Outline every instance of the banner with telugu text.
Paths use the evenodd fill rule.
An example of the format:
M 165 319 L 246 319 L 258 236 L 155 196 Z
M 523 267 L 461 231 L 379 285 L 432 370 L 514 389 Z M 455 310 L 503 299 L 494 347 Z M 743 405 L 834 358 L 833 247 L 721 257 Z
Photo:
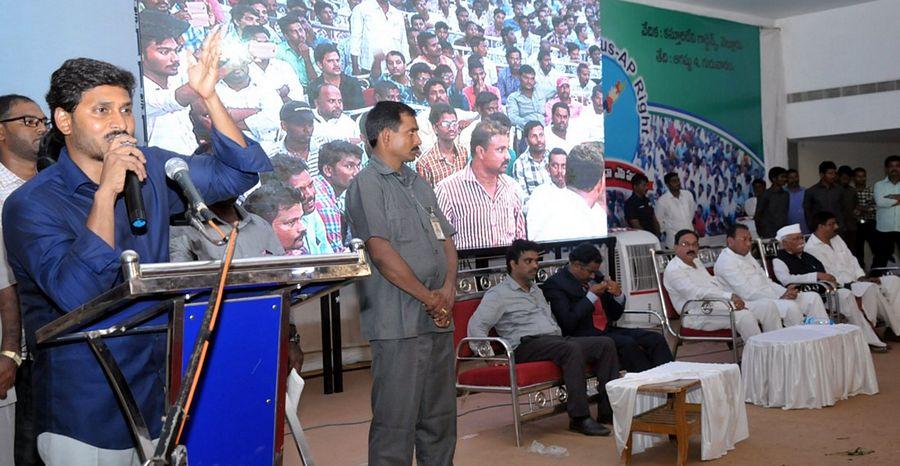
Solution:
M 728 225 L 744 215 L 743 203 L 750 196 L 752 179 L 764 177 L 761 116 L 759 27 L 614 0 L 603 0 L 601 4 L 601 25 L 603 33 L 603 87 L 607 110 L 605 117 L 608 198 L 610 226 L 624 226 L 624 202 L 630 194 L 630 179 L 636 172 L 644 173 L 652 183 L 651 195 L 656 198 L 666 192 L 662 177 L 669 172 L 679 173 L 683 188 L 693 193 L 698 205 L 694 220 L 695 229 L 706 235 L 722 234 Z

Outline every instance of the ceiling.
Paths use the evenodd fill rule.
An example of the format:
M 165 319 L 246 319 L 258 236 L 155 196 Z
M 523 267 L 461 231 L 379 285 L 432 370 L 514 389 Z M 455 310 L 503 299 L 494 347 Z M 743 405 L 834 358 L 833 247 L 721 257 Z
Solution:
M 656 4 L 682 5 L 695 8 L 708 8 L 720 11 L 772 20 L 848 6 L 866 3 L 874 0 L 661 0 L 631 0 L 637 3 Z

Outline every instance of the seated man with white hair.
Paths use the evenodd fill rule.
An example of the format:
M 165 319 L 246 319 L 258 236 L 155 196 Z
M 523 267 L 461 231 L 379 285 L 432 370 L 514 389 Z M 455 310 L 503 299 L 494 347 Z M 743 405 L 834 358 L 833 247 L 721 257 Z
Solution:
M 803 249 L 805 245 L 799 223 L 777 229 L 775 237 L 781 244 L 782 248 L 777 254 L 772 263 L 777 280 L 783 284 L 793 284 L 815 283 L 819 281 L 825 281 L 838 284 L 837 278 L 831 274 L 817 258 Z M 887 350 L 887 345 L 881 341 L 865 317 L 857 304 L 856 298 L 850 289 L 840 288 L 836 292 L 839 300 L 840 311 L 848 320 L 852 324 L 861 328 L 864 338 L 874 352 L 882 352 Z M 868 289 L 874 290 L 875 286 Z
M 786 288 L 772 281 L 767 275 L 760 264 L 750 253 L 752 239 L 748 228 L 741 224 L 735 224 L 728 228 L 726 243 L 728 247 L 721 252 L 713 268 L 717 279 L 726 288 L 748 300 L 770 299 L 774 301 L 786 326 L 790 326 L 802 324 L 804 314 L 815 317 L 828 318 L 823 302 L 819 295 L 813 292 L 800 292 L 793 285 Z
M 774 301 L 767 299 L 745 302 L 741 297 L 727 290 L 710 274 L 698 257 L 699 241 L 697 234 L 690 230 L 680 230 L 674 237 L 674 249 L 677 257 L 670 260 L 664 272 L 664 285 L 672 303 L 678 313 L 682 314 L 686 302 L 690 300 L 711 299 L 723 299 L 731 301 L 735 307 L 734 318 L 736 330 L 744 340 L 760 333 L 761 326 L 763 331 L 770 331 L 782 328 L 781 317 Z M 686 315 L 682 315 L 682 326 L 693 329 L 711 331 L 729 328 L 729 321 L 720 315 L 708 315 L 701 313 L 698 306 L 696 314 L 690 312 Z
M 814 214 L 810 225 L 814 230 L 806 245 L 806 251 L 817 258 L 823 265 L 826 271 L 834 275 L 838 284 L 848 286 L 855 296 L 862 300 L 862 308 L 870 322 L 875 322 L 876 315 L 880 315 L 890 327 L 885 332 L 885 339 L 897 340 L 897 336 L 900 332 L 900 278 L 893 276 L 884 276 L 880 278 L 867 278 L 864 271 L 842 238 L 836 234 L 838 226 L 835 214 L 825 211 Z

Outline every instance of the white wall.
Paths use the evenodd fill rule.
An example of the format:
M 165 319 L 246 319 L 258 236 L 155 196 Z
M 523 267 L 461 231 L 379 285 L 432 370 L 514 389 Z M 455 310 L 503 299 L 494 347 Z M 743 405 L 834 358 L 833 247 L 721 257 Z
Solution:
M 72 1 L 2 1 L 3 26 L 0 30 L 0 44 L 4 44 L 0 57 L 0 94 L 16 93 L 28 96 L 37 102 L 49 117 L 45 99 L 49 85 L 51 73 L 68 58 L 85 57 L 106 61 L 132 72 L 136 79 L 140 76 L 138 63 L 139 57 L 133 2 L 128 0 L 76 0 Z M 136 89 L 134 115 L 143 114 L 140 104 L 139 94 Z M 137 135 L 143 139 L 143 122 L 137 117 Z
M 781 30 L 785 85 L 785 92 L 789 93 L 900 79 L 900 53 L 897 48 L 900 38 L 900 29 L 896 26 L 900 15 L 900 2 L 893 0 L 881 0 L 872 2 L 783 19 L 776 24 Z M 785 116 L 787 137 L 791 139 L 888 129 L 900 127 L 900 91 L 881 93 L 788 104 Z
M 838 166 L 848 165 L 854 168 L 861 166 L 867 170 L 868 183 L 870 187 L 876 181 L 884 177 L 883 160 L 889 155 L 900 154 L 900 143 L 874 143 L 822 140 L 807 140 L 798 142 L 797 153 L 798 164 L 797 169 L 800 175 L 800 185 L 807 187 L 818 182 L 818 166 L 822 161 L 831 160 Z

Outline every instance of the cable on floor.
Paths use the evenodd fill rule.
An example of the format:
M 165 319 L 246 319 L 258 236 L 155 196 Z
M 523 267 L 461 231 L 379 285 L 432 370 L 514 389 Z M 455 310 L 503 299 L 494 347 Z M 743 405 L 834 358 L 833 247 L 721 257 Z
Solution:
M 371 422 L 371 418 L 365 420 L 341 423 L 334 423 L 324 424 L 308 427 L 304 427 L 304 432 L 307 432 L 323 428 L 351 426 L 365 424 Z M 506 403 L 502 404 L 497 404 L 476 408 L 457 414 L 457 418 L 476 412 L 499 407 L 506 407 L 511 406 L 511 403 Z M 527 405 L 527 403 L 519 403 L 522 405 Z M 291 433 L 285 433 L 286 437 Z

